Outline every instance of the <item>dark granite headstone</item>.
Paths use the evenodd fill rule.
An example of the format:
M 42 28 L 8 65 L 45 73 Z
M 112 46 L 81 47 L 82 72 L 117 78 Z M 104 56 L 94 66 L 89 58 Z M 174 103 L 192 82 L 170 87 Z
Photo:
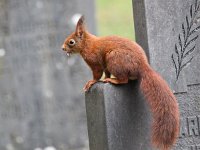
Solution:
M 147 52 L 151 66 L 165 78 L 175 93 L 179 103 L 181 118 L 180 136 L 174 150 L 198 150 L 200 146 L 200 36 L 200 0 L 194 0 L 150 0 L 146 1 L 142 0 L 134 0 L 133 2 L 136 34 L 136 39 Z
M 99 83 L 93 86 L 90 91 L 86 93 L 86 105 L 88 125 L 88 129 L 90 150 L 151 150 L 150 143 L 150 125 L 151 115 L 148 109 L 148 107 L 141 93 L 138 88 L 138 81 L 133 81 L 128 84 L 120 85 L 115 85 Z
M 80 15 L 78 14 L 85 14 L 87 21 L 89 30 L 94 33 L 95 29 L 94 12 L 94 0 L 88 0 L 84 1 L 78 0 L 27 0 L 2 0 L 0 3 L 0 90 L 0 138 L 0 150 L 33 150 L 37 148 L 44 148 L 49 146 L 53 146 L 58 150 L 77 150 L 88 149 L 88 145 L 84 102 L 84 98 L 82 88 L 89 78 L 90 74 L 89 70 L 80 57 L 66 58 L 60 47 L 66 36 L 75 29 L 75 22 Z

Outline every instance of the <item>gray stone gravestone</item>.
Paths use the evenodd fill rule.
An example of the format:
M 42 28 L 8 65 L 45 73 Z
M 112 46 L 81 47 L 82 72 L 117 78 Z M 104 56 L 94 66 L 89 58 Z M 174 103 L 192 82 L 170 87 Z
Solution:
M 137 42 L 139 43 L 144 47 L 148 54 L 150 63 L 154 69 L 160 73 L 168 82 L 176 95 L 180 108 L 181 118 L 180 136 L 174 150 L 198 150 L 200 143 L 200 121 L 199 117 L 200 113 L 200 67 L 199 69 L 200 61 L 200 37 L 199 39 L 200 31 L 200 0 L 167 0 L 169 1 L 162 0 L 158 1 L 154 0 L 148 1 L 134 0 L 133 2 L 136 33 Z
M 90 91 L 86 95 L 86 105 L 88 125 L 88 130 L 90 146 L 90 150 L 147 150 L 151 150 L 150 143 L 150 134 L 149 130 L 151 117 L 148 108 L 142 95 L 138 87 L 139 86 L 137 81 L 133 81 L 128 84 L 124 85 L 115 85 L 99 83 L 93 86 Z
M 0 3 L 0 92 L 0 138 L 0 150 L 33 150 L 36 148 L 43 148 L 48 146 L 52 146 L 59 150 L 64 150 L 68 149 L 75 150 L 88 149 L 88 145 L 84 104 L 82 87 L 88 79 L 90 74 L 82 60 L 78 56 L 73 58 L 67 59 L 61 49 L 62 43 L 67 35 L 73 31 L 75 27 L 74 21 L 79 16 L 76 14 L 84 14 L 88 20 L 88 26 L 90 31 L 94 33 L 95 29 L 94 12 L 94 0 L 86 0 L 84 3 L 80 0 L 60 0 L 56 1 L 52 0 L 2 0 Z
M 180 134 L 176 145 L 171 149 L 178 150 L 200 150 L 200 71 L 199 67 L 200 59 L 200 0 L 159 0 L 133 0 L 133 6 L 135 23 L 136 37 L 137 42 L 144 48 L 149 58 L 149 61 L 152 67 L 164 77 L 173 90 L 179 103 L 181 116 L 180 124 Z M 129 150 L 152 150 L 154 149 L 149 142 L 150 136 L 149 132 L 151 119 L 148 108 L 145 104 L 143 97 L 138 90 L 138 84 L 133 82 L 127 85 L 115 86 L 107 84 L 98 84 L 92 88 L 90 92 L 86 94 L 86 104 L 88 121 L 90 144 L 91 150 L 99 150 L 103 149 L 108 150 L 120 150 L 124 149 Z

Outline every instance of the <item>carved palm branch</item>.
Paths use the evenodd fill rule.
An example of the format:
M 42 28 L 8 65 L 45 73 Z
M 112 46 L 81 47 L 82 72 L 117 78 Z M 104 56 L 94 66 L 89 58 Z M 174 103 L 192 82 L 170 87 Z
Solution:
M 190 15 L 187 15 L 185 19 L 186 23 L 182 23 L 182 34 L 179 34 L 178 39 L 178 44 L 175 44 L 175 54 L 171 54 L 173 55 L 171 57 L 175 68 L 176 74 L 176 80 L 178 80 L 181 72 L 186 66 L 190 64 L 193 59 L 194 56 L 192 54 L 194 51 L 196 47 L 195 41 L 197 40 L 199 36 L 194 34 L 195 33 L 200 29 L 200 25 L 194 25 L 198 22 L 196 22 L 197 18 L 197 15 L 200 10 L 200 2 L 199 2 L 196 0 L 195 1 L 195 3 L 190 6 Z

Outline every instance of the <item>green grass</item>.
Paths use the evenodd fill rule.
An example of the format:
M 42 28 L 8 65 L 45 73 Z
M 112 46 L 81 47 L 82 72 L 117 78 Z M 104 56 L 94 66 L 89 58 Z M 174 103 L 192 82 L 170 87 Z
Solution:
M 132 0 L 97 0 L 96 6 L 97 8 L 97 21 L 98 35 L 100 36 L 113 35 L 117 35 L 129 38 L 130 39 L 135 40 L 135 36 L 133 19 L 132 4 Z

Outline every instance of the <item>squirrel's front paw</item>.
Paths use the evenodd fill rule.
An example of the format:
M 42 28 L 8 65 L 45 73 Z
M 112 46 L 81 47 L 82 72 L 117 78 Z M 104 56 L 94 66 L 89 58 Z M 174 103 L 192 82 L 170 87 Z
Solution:
M 97 82 L 96 80 L 91 80 L 87 82 L 83 89 L 85 92 L 89 90 L 91 86 Z
M 106 78 L 102 81 L 105 83 L 110 83 L 108 82 L 112 83 L 111 80 L 111 78 Z

